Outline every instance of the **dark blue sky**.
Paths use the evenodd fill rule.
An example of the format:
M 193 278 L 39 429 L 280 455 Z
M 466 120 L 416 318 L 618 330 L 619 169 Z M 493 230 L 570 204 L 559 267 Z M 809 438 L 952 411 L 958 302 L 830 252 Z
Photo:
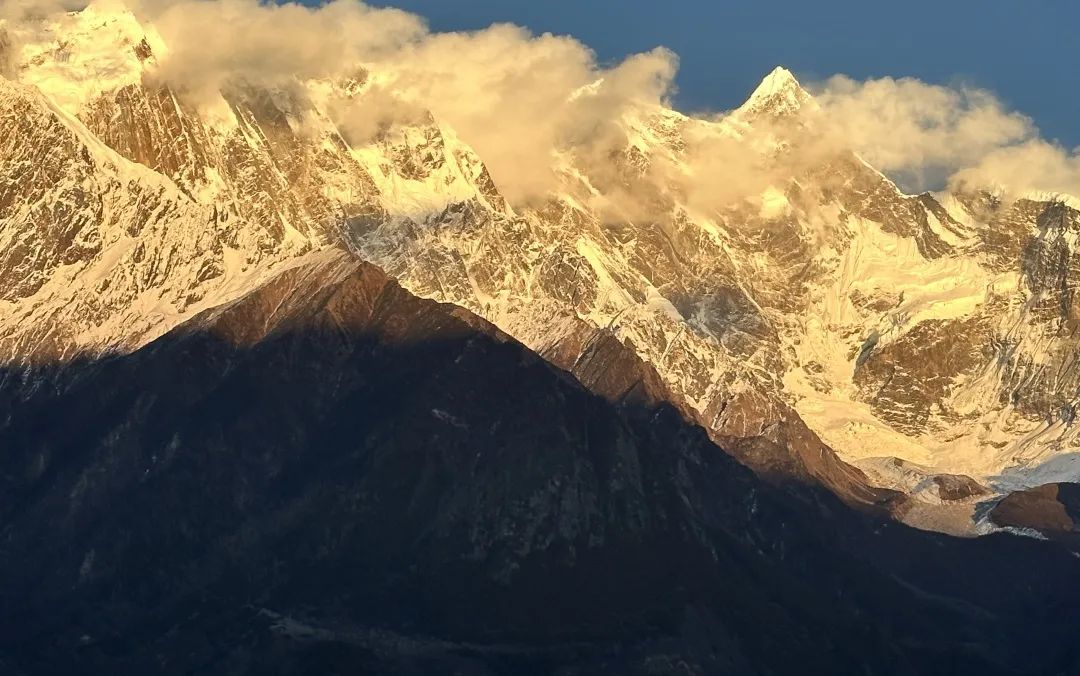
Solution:
M 1031 116 L 1047 138 L 1056 139 L 1070 147 L 1080 145 L 1080 0 L 838 0 L 738 0 L 371 0 L 371 4 L 395 6 L 427 17 L 434 30 L 477 29 L 495 22 L 511 22 L 542 32 L 573 35 L 593 48 L 605 62 L 660 45 L 673 49 L 681 58 L 676 106 L 685 112 L 728 109 L 737 105 L 774 65 L 785 65 L 806 81 L 842 72 L 857 78 L 914 76 L 928 82 L 944 84 L 964 82 L 994 90 L 1007 105 Z

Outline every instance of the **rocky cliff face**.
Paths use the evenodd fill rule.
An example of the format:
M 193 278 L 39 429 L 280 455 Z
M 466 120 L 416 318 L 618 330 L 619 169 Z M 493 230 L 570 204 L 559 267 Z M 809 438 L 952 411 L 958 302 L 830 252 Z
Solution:
M 1069 538 L 1074 542 L 1080 529 L 1080 484 L 1046 484 L 1038 487 L 1012 493 L 994 505 L 989 514 L 990 519 L 1004 527 L 1036 531 L 1052 537 Z
M 309 253 L 341 246 L 377 263 L 416 294 L 466 307 L 569 370 L 610 339 L 627 346 L 657 374 L 669 398 L 766 476 L 782 475 L 824 485 L 853 502 L 881 504 L 891 495 L 867 485 L 918 493 L 892 457 L 920 465 L 922 474 L 967 475 L 998 492 L 1077 474 L 1071 454 L 1075 381 L 1071 286 L 1077 212 L 1068 200 L 1037 196 L 1004 205 L 989 195 L 907 195 L 850 151 L 816 151 L 820 109 L 789 73 L 778 68 L 739 110 L 716 122 L 689 118 L 667 109 L 639 109 L 616 121 L 626 142 L 614 148 L 601 169 L 564 157 L 561 186 L 541 204 L 508 204 L 479 157 L 448 128 L 430 117 L 390 127 L 373 139 L 355 144 L 334 124 L 327 101 L 363 97 L 369 76 L 268 87 L 234 81 L 206 101 L 175 92 L 153 77 L 161 38 L 126 14 L 90 9 L 47 25 L 8 56 L 7 78 L 0 81 L 2 254 L 1 347 L 8 360 L 29 361 L 134 349 L 205 309 L 232 301 Z M 771 178 L 759 191 L 722 203 L 699 201 L 679 181 L 690 155 L 716 143 L 754 153 Z

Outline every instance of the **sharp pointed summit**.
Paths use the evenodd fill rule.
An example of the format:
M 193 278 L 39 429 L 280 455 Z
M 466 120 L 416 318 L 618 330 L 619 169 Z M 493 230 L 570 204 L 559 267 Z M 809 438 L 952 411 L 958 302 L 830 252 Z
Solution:
M 765 77 L 747 100 L 739 109 L 743 117 L 758 117 L 764 115 L 778 116 L 790 114 L 803 108 L 812 98 L 790 71 L 782 66 L 778 66 Z
M 800 84 L 791 71 L 782 66 L 777 66 L 761 82 L 755 93 L 760 93 L 764 91 L 772 92 L 785 89 L 796 88 L 801 88 Z

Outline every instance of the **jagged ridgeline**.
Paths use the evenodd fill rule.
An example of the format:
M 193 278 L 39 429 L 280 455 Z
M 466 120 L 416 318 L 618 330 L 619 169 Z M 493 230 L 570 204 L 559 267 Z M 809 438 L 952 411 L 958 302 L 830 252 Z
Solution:
M 1077 215 L 1074 201 L 1037 196 L 1004 203 L 985 193 L 907 195 L 849 150 L 819 143 L 822 110 L 786 69 L 774 70 L 741 108 L 718 120 L 697 119 L 644 103 L 613 122 L 622 131 L 600 169 L 570 152 L 560 156 L 558 186 L 543 200 L 508 202 L 479 156 L 444 121 L 413 113 L 360 142 L 334 124 L 333 105 L 364 99 L 377 77 L 358 67 L 353 77 L 276 86 L 233 80 L 209 96 L 190 97 L 156 76 L 157 54 L 168 49 L 156 32 L 126 12 L 93 8 L 56 18 L 3 49 L 10 67 L 0 85 L 0 353 L 12 363 L 39 363 L 136 349 L 202 311 L 239 299 L 266 279 L 327 248 L 342 248 L 379 265 L 415 294 L 468 308 L 563 367 L 571 368 L 599 330 L 627 345 L 659 374 L 670 399 L 764 477 L 826 486 L 852 504 L 891 509 L 913 523 L 967 534 L 995 527 L 975 509 L 987 495 L 1076 477 L 1073 416 L 1078 387 L 1071 287 Z M 690 158 L 718 148 L 753 157 L 768 182 L 724 201 L 703 199 L 683 182 Z

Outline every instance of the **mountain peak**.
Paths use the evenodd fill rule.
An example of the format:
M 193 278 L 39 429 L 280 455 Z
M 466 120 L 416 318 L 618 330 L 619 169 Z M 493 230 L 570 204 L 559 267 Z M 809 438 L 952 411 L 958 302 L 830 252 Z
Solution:
M 792 113 L 802 108 L 811 98 L 792 73 L 782 66 L 776 66 L 761 82 L 748 99 L 738 110 L 745 115 L 756 116 L 767 115 L 778 116 Z
M 777 66 L 764 78 L 755 91 L 753 96 L 766 95 L 770 95 L 779 92 L 795 90 L 801 89 L 801 86 L 791 71 L 782 66 Z
M 103 93 L 115 91 L 126 85 L 140 82 L 150 56 L 164 54 L 164 45 L 155 31 L 144 27 L 130 10 L 117 0 L 98 0 L 75 12 L 54 15 L 43 21 L 13 26 L 19 53 L 10 55 L 18 72 L 18 79 L 24 83 L 36 86 L 68 113 L 78 114 L 89 101 Z

